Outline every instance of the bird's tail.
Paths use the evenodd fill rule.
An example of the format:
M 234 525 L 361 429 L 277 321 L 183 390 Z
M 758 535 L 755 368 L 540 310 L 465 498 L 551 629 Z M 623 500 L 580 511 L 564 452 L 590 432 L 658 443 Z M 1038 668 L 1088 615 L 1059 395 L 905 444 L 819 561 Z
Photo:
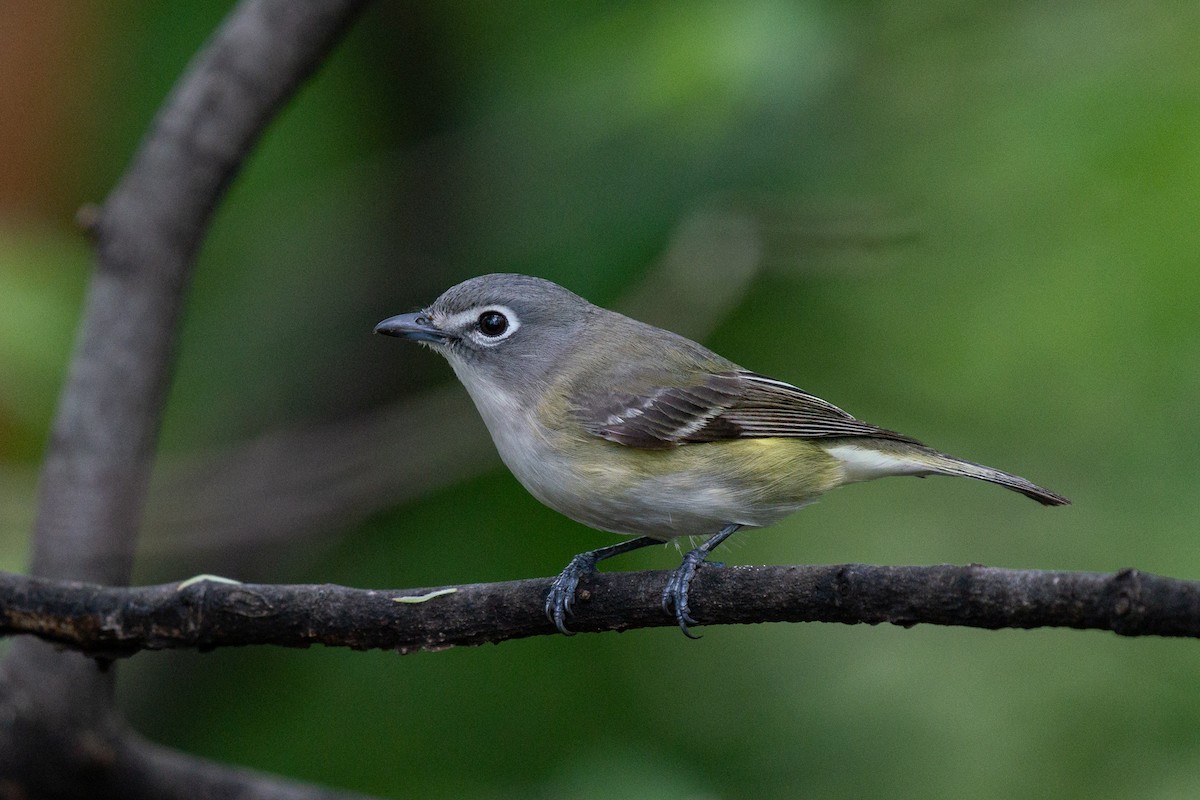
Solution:
M 999 485 L 1021 494 L 1047 506 L 1070 505 L 1070 499 L 1041 487 L 1022 477 L 986 466 L 951 456 L 927 448 L 923 448 L 936 466 L 934 473 L 938 474 L 969 477 Z
M 922 476 L 934 474 L 968 477 L 1002 486 L 1048 506 L 1070 505 L 1070 500 L 1056 493 L 1043 488 L 1022 477 L 946 454 L 918 444 L 870 438 L 859 440 L 842 439 L 838 445 L 827 448 L 828 452 L 841 460 L 846 473 L 847 482 L 867 480 L 888 475 L 915 475 Z

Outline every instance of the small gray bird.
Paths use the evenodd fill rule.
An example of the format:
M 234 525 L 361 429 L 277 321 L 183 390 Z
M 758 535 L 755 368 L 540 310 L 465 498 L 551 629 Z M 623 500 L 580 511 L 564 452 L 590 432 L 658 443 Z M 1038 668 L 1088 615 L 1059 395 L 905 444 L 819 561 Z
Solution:
M 547 280 L 516 274 L 492 274 L 470 279 L 449 289 L 424 311 L 391 317 L 376 325 L 375 332 L 423 343 L 444 356 L 473 399 L 506 466 L 538 500 L 570 518 L 596 529 L 639 537 L 575 556 L 554 582 L 546 602 L 546 614 L 564 635 L 579 581 L 603 559 L 682 536 L 708 535 L 706 542 L 688 552 L 662 592 L 663 607 L 691 637 L 688 587 L 698 567 L 717 546 L 739 529 L 768 526 L 840 485 L 896 475 L 947 475 L 969 477 L 1001 485 L 1046 505 L 1066 505 L 1069 501 L 1020 477 L 938 452 L 905 435 L 863 422 L 837 407 L 790 384 L 750 372 L 693 341 L 602 308 Z

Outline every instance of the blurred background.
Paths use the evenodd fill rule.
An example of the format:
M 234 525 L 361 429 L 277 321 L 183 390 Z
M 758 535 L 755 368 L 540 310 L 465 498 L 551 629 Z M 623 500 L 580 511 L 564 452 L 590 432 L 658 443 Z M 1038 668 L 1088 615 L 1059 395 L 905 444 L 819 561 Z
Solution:
M 1017 472 L 1073 498 L 1075 506 L 1053 511 L 978 482 L 894 480 L 845 488 L 773 528 L 737 537 L 723 556 L 732 563 L 979 563 L 1009 567 L 1108 571 L 1126 567 L 1200 579 L 1197 395 L 1200 391 L 1200 5 L 1119 3 L 825 2 L 451 3 L 376 3 L 268 132 L 217 215 L 193 282 L 136 580 L 159 583 L 209 571 L 249 581 L 326 582 L 394 589 L 553 575 L 577 552 L 615 541 L 541 508 L 500 465 L 469 402 L 441 358 L 369 333 L 378 319 L 424 305 L 455 281 L 490 271 L 521 271 L 555 280 L 591 299 L 694 336 L 748 367 L 795 383 L 863 417 L 959 455 Z M 778 625 L 705 629 L 698 643 L 669 628 L 413 655 L 269 649 L 141 654 L 120 667 L 120 704 L 141 732 L 190 752 L 374 794 L 436 798 L 1193 797 L 1200 791 L 1200 648 L 1195 641 L 1129 640 L 1098 632 Z M 18 0 L 0 3 L 0 567 L 24 570 L 36 475 L 90 270 L 89 245 L 72 218 L 111 189 L 168 88 L 232 4 Z M 672 547 L 625 555 L 609 569 L 666 569 L 678 563 Z

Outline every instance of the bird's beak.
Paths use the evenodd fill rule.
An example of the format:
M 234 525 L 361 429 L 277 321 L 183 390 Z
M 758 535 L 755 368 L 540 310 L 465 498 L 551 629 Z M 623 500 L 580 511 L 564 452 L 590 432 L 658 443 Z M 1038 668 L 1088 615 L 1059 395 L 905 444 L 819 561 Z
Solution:
M 416 312 L 391 317 L 382 321 L 375 326 L 374 333 L 397 337 L 418 342 L 443 343 L 447 341 L 448 335 L 434 326 L 429 316 L 424 312 Z

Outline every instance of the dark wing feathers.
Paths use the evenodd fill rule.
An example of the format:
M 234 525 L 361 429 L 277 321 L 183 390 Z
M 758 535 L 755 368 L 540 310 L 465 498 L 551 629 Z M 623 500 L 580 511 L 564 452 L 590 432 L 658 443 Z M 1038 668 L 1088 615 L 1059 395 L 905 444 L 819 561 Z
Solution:
M 793 438 L 821 438 L 867 436 L 920 444 L 914 439 L 861 421 L 828 402 L 788 384 L 746 371 L 730 371 L 710 375 L 692 386 L 656 388 L 641 394 L 606 392 L 571 397 L 575 412 L 589 433 L 620 444 L 644 448 L 667 448 L 685 444 L 742 438 L 788 437 Z

